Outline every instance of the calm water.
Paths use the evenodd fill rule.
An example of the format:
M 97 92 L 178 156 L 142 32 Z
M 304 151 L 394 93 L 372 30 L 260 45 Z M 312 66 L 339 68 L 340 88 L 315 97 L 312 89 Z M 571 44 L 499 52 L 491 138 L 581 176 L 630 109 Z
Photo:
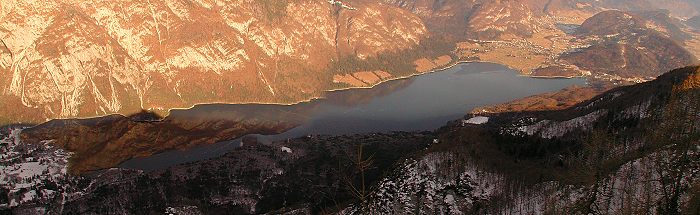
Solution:
M 172 112 L 172 116 L 186 117 L 211 115 L 225 117 L 227 111 L 255 115 L 265 118 L 279 118 L 279 115 L 290 116 L 289 121 L 296 121 L 300 125 L 282 134 L 265 136 L 257 135 L 259 140 L 264 142 L 311 135 L 338 135 L 358 133 L 401 131 L 431 130 L 443 126 L 446 122 L 460 118 L 475 107 L 501 103 L 532 95 L 559 90 L 572 85 L 585 85 L 585 79 L 539 79 L 520 76 L 515 72 L 501 65 L 485 63 L 464 63 L 447 70 L 382 84 L 371 89 L 355 89 L 328 93 L 323 99 L 291 106 L 265 106 L 266 111 L 261 112 L 257 105 L 206 105 L 198 106 L 191 110 Z M 240 145 L 240 138 L 215 144 L 195 147 L 184 151 L 171 151 L 144 158 L 136 158 L 123 163 L 120 167 L 150 170 L 166 167 L 178 164 L 220 156 Z

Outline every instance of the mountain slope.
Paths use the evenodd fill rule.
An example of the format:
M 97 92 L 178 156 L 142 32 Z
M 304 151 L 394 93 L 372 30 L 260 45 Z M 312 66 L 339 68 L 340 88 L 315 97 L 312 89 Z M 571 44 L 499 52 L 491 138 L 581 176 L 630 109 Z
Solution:
M 619 11 L 608 11 L 599 13 L 585 21 L 578 29 L 576 34 L 579 39 L 596 41 L 590 46 L 574 52 L 562 54 L 561 59 L 582 69 L 596 73 L 619 76 L 624 78 L 641 77 L 654 77 L 674 68 L 686 66 L 697 62 L 697 58 L 677 42 L 653 29 L 647 27 L 644 20 L 635 15 Z
M 669 11 L 673 17 L 685 18 L 700 14 L 700 5 L 697 1 L 687 0 L 554 0 L 542 1 L 532 0 L 527 3 L 532 6 L 541 6 L 542 12 L 549 15 L 561 16 L 565 22 L 580 23 L 593 14 L 607 10 L 620 10 L 632 12 L 659 10 L 659 9 Z
M 483 61 L 501 63 L 535 76 L 589 76 L 605 79 L 646 80 L 672 68 L 690 65 L 683 48 L 696 46 L 682 43 L 689 37 L 680 32 L 675 19 L 691 12 L 679 10 L 694 3 L 686 0 L 665 1 L 675 4 L 653 4 L 646 1 L 624 1 L 554 0 L 550 1 L 484 0 L 392 0 L 379 1 L 355 0 L 341 2 L 320 0 L 209 1 L 145 0 L 125 2 L 115 1 L 77 1 L 73 0 L 23 1 L 3 1 L 0 10 L 0 98 L 0 124 L 39 123 L 58 118 L 77 118 L 119 114 L 129 115 L 145 109 L 164 115 L 172 108 L 186 108 L 202 103 L 294 103 L 321 96 L 323 91 L 351 87 L 367 87 L 379 82 L 422 73 L 460 61 Z M 568 33 L 575 25 L 562 28 L 562 24 L 580 24 L 595 14 L 610 9 L 648 11 L 660 8 L 671 12 L 643 12 L 644 27 L 661 35 L 638 31 L 639 26 L 618 26 L 622 32 L 635 32 L 643 35 L 607 38 L 606 43 L 624 43 L 630 47 L 610 45 L 590 38 L 577 38 Z M 621 68 L 622 62 L 584 62 L 591 58 L 608 58 L 614 55 L 628 55 L 626 60 L 647 59 L 652 63 Z M 592 45 L 588 53 L 560 56 Z M 644 66 L 653 66 L 652 72 L 636 74 Z M 645 50 L 628 49 L 643 45 Z M 605 22 L 592 22 L 600 28 Z M 364 77 L 369 71 L 377 74 Z M 600 71 L 606 75 L 591 74 Z
M 530 37 L 535 33 L 541 31 L 542 25 L 527 6 L 517 1 L 507 0 L 500 0 L 498 1 L 486 1 L 475 6 L 467 18 L 467 25 L 468 33 L 470 38 L 490 40 L 505 36 L 526 38 Z
M 699 15 L 691 18 L 686 21 L 686 24 L 697 30 L 700 30 L 700 15 Z
M 700 67 L 687 67 L 664 74 L 654 81 L 613 89 L 595 98 L 564 110 L 491 114 L 454 122 L 434 132 L 355 135 L 338 137 L 308 137 L 266 144 L 254 143 L 248 144 L 221 157 L 177 166 L 149 173 L 139 171 L 115 169 L 99 171 L 76 180 L 67 190 L 81 191 L 70 194 L 68 199 L 57 198 L 43 203 L 60 202 L 63 207 L 47 207 L 53 211 L 84 213 L 158 213 L 168 210 L 184 210 L 214 213 L 225 211 L 240 213 L 330 213 L 353 214 L 380 213 L 490 213 L 556 213 L 577 214 L 600 213 L 693 213 L 699 209 L 693 206 L 700 200 L 700 150 L 700 113 Z
M 700 120 L 698 113 L 700 93 L 697 77 L 700 72 L 697 66 L 674 71 L 648 83 L 614 89 L 596 98 L 566 110 L 492 115 L 486 125 L 455 124 L 442 129 L 440 137 L 442 143 L 402 163 L 386 178 L 381 181 L 367 203 L 357 204 L 344 210 L 343 214 L 376 213 L 403 213 L 416 210 L 427 213 L 487 213 L 491 214 L 512 213 L 554 213 L 577 214 L 600 213 L 696 213 L 700 175 L 699 169 Z
M 187 3 L 169 0 L 152 0 L 124 2 L 106 1 L 89 2 L 65 0 L 48 1 L 4 1 L 0 11 L 1 66 L 0 75 L 3 101 L 0 105 L 0 112 L 12 122 L 40 122 L 47 119 L 81 117 L 117 113 L 130 114 L 145 109 L 163 112 L 175 107 L 188 107 L 196 103 L 296 102 L 317 96 L 324 90 L 331 89 L 331 77 L 335 71 L 327 71 L 330 63 L 348 55 L 364 59 L 376 56 L 381 53 L 396 52 L 412 48 L 427 36 L 425 26 L 419 18 L 409 12 L 368 1 L 357 1 L 351 10 L 323 1 L 199 1 Z

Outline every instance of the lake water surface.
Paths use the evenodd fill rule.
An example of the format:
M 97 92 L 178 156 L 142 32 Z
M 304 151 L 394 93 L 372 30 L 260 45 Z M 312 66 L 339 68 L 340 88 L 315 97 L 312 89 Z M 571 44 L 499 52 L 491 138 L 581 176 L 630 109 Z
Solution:
M 294 116 L 294 121 L 298 121 L 299 126 L 278 135 L 257 135 L 258 140 L 264 142 L 313 135 L 339 135 L 361 133 L 431 130 L 444 126 L 446 122 L 461 118 L 475 107 L 502 103 L 532 95 L 559 90 L 572 85 L 586 85 L 585 79 L 580 78 L 570 79 L 543 79 L 520 76 L 517 72 L 500 65 L 487 63 L 462 63 L 446 70 L 405 79 L 387 82 L 370 89 L 352 89 L 328 93 L 325 98 L 290 106 L 279 106 L 279 113 Z M 151 170 L 219 156 L 239 146 L 241 138 L 209 145 L 199 146 L 182 151 L 170 151 L 148 157 L 132 159 L 123 163 L 120 167 L 136 169 Z M 228 109 L 235 109 L 239 111 L 257 105 L 217 105 L 201 105 L 189 110 L 183 110 L 171 113 L 171 115 L 192 116 L 203 113 L 224 112 Z M 262 113 L 251 109 L 250 114 L 277 114 L 273 111 Z

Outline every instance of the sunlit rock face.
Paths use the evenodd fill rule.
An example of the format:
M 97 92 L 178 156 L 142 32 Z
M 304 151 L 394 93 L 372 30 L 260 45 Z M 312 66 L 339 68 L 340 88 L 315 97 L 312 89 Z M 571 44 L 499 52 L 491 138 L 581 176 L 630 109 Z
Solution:
M 460 33 L 462 37 L 482 39 L 501 39 L 501 36 L 527 37 L 536 32 L 541 28 L 541 17 L 537 17 L 541 13 L 534 13 L 535 10 L 539 11 L 540 5 L 531 5 L 528 1 L 510 0 L 499 0 L 493 1 L 479 0 L 385 0 L 385 2 L 408 10 L 416 14 L 428 22 L 427 23 L 431 30 L 450 33 Z
M 4 101 L 0 106 L 4 122 L 37 122 L 52 118 L 67 118 L 122 113 L 134 113 L 142 109 L 164 110 L 187 107 L 199 103 L 222 102 L 232 103 L 253 102 L 296 102 L 317 96 L 320 91 L 329 89 L 333 77 L 328 71 L 328 64 L 340 56 L 351 55 L 361 58 L 368 58 L 384 52 L 395 52 L 411 48 L 427 35 L 427 31 L 422 21 L 415 15 L 405 10 L 371 1 L 351 1 L 346 8 L 323 0 L 255 1 L 187 1 L 165 0 L 121 1 L 87 1 L 53 0 L 49 1 L 3 1 L 0 6 L 0 97 Z
M 332 1 L 322 0 L 192 0 L 82 1 L 72 0 L 26 1 L 8 0 L 0 3 L 0 100 L 0 124 L 23 122 L 43 122 L 49 119 L 101 116 L 114 113 L 131 114 L 146 109 L 164 114 L 172 108 L 187 108 L 199 103 L 295 103 L 320 96 L 323 91 L 369 84 L 338 80 L 358 72 L 379 70 L 389 73 L 381 81 L 423 72 L 420 68 L 411 68 L 416 60 L 453 54 L 457 43 L 468 41 L 507 41 L 506 45 L 492 44 L 471 49 L 497 50 L 490 55 L 480 54 L 479 60 L 505 64 L 522 70 L 524 74 L 541 67 L 578 65 L 571 74 L 588 74 L 592 68 L 604 67 L 604 71 L 619 69 L 609 65 L 585 67 L 575 63 L 546 59 L 561 59 L 559 54 L 591 45 L 589 40 L 572 41 L 573 37 L 557 28 L 560 23 L 579 24 L 604 10 L 641 11 L 664 9 L 668 12 L 647 12 L 640 24 L 675 40 L 695 53 L 700 52 L 699 43 L 681 27 L 681 23 L 699 12 L 698 4 L 690 0 L 639 1 L 625 0 L 385 0 L 381 1 L 361 0 Z M 514 54 L 506 46 L 529 53 Z M 445 44 L 426 45 L 420 41 Z M 507 55 L 517 56 L 517 60 L 509 60 Z M 602 30 L 617 29 L 599 25 Z M 676 67 L 662 67 L 661 72 Z M 372 68 L 355 68 L 354 64 Z M 630 29 L 637 26 L 618 26 Z M 511 62 L 532 61 L 525 64 Z M 476 56 L 460 55 L 465 58 Z
M 473 11 L 469 18 L 468 27 L 473 34 L 478 38 L 487 39 L 493 39 L 501 36 L 510 35 L 520 37 L 529 37 L 534 33 L 538 32 L 540 27 L 537 19 L 529 8 L 520 1 L 508 0 L 499 0 L 497 1 L 486 1 L 472 9 Z

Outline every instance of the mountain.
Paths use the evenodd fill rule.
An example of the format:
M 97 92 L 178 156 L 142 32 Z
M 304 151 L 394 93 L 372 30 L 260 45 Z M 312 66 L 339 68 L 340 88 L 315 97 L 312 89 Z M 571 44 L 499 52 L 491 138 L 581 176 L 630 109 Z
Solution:
M 464 32 L 463 26 L 467 23 L 465 18 L 475 5 L 476 5 L 480 2 L 473 0 L 384 0 L 383 2 L 411 12 L 422 18 L 426 24 L 430 32 L 451 33 L 459 34 Z
M 577 30 L 576 34 L 579 39 L 586 40 L 594 40 L 591 45 L 574 52 L 566 53 L 561 56 L 561 60 L 577 66 L 579 68 L 601 74 L 619 76 L 624 78 L 641 77 L 655 77 L 671 69 L 696 63 L 698 58 L 688 51 L 678 42 L 644 24 L 645 20 L 640 18 L 635 15 L 619 11 L 604 11 L 586 20 Z
M 642 17 L 645 21 L 645 25 L 649 28 L 653 29 L 676 41 L 683 42 L 692 38 L 692 34 L 682 29 L 684 25 L 682 20 L 671 16 L 670 12 L 666 10 L 653 10 L 651 11 L 646 11 L 636 12 L 635 14 Z
M 518 37 L 531 37 L 533 33 L 540 31 L 541 25 L 528 7 L 518 1 L 506 0 L 500 0 L 498 1 L 486 1 L 475 6 L 467 18 L 467 28 L 469 33 L 474 35 L 467 35 L 472 38 L 489 40 L 508 35 Z
M 653 1 L 648 1 L 655 7 L 661 9 L 669 10 L 670 12 L 674 14 L 678 17 L 686 18 L 695 16 L 700 15 L 700 2 L 696 1 L 688 0 L 657 0 Z
M 317 96 L 324 90 L 332 89 L 333 64 L 349 56 L 362 59 L 374 58 L 379 54 L 411 49 L 428 36 L 423 22 L 412 13 L 369 1 L 355 1 L 350 9 L 322 1 L 200 1 L 185 3 L 180 1 L 164 0 L 121 2 L 88 2 L 65 0 L 47 1 L 6 1 L 2 3 L 0 28 L 1 84 L 3 102 L 0 106 L 0 111 L 8 122 L 41 122 L 47 119 L 85 117 L 115 113 L 131 114 L 144 109 L 163 112 L 175 107 L 187 107 L 200 103 L 296 102 Z
M 687 25 L 698 30 L 700 30 L 700 15 L 696 16 L 695 16 L 687 20 L 686 23 Z
M 656 35 L 649 40 L 662 40 L 649 51 L 640 51 L 635 57 L 666 59 L 673 65 L 654 65 L 654 73 L 636 74 L 632 68 L 615 74 L 619 65 L 614 63 L 595 65 L 569 57 L 564 60 L 559 56 L 592 45 L 596 41 L 577 39 L 566 32 L 597 13 L 611 9 L 639 12 L 666 9 L 669 13 L 647 13 L 645 26 L 673 39 L 682 47 L 697 52 L 697 44 L 680 41 L 694 36 L 678 30 L 675 20 L 693 13 L 695 1 L 681 0 L 659 2 L 607 0 L 603 1 L 581 0 L 524 1 L 510 0 L 396 0 L 374 1 L 363 0 L 337 1 L 314 0 L 258 1 L 198 1 L 152 0 L 127 2 L 52 0 L 48 1 L 5 1 L 0 8 L 0 82 L 0 124 L 39 123 L 58 118 L 82 118 L 115 114 L 130 115 L 147 109 L 166 116 L 169 110 L 204 103 L 296 103 L 321 96 L 324 91 L 352 87 L 368 87 L 380 82 L 425 72 L 450 65 L 457 61 L 484 61 L 504 64 L 528 74 L 539 76 L 588 76 L 588 70 L 602 68 L 605 73 L 631 79 L 644 79 L 675 67 L 688 65 L 679 47 Z M 619 54 L 621 48 L 606 45 L 598 48 L 610 48 Z M 669 54 L 682 56 L 664 57 Z
M 117 214 L 281 213 L 398 214 L 413 213 L 542 214 L 654 214 L 700 213 L 699 149 L 700 68 L 683 66 L 696 64 L 700 55 L 700 31 L 691 29 L 700 11 L 698 0 L 348 0 L 242 0 L 148 0 L 142 1 L 11 0 L 0 2 L 0 153 L 0 212 L 18 214 L 74 213 Z M 323 97 L 333 105 L 372 101 L 368 98 L 347 93 L 338 103 L 327 91 L 350 88 L 370 88 L 371 94 L 383 95 L 388 88 L 373 88 L 379 83 L 446 68 L 467 61 L 493 62 L 513 68 L 524 75 L 548 78 L 585 77 L 589 85 L 520 99 L 504 104 L 476 109 L 470 114 L 435 131 L 305 137 L 271 142 L 249 134 L 277 134 L 292 129 L 308 118 L 307 112 L 319 107 L 312 100 Z M 116 166 L 125 161 L 169 151 L 223 142 L 236 149 L 222 155 L 153 171 L 123 169 Z M 406 86 L 399 80 L 389 88 Z
M 14 18 L 5 20 L 6 29 L 20 29 L 16 23 L 26 23 L 30 18 L 50 17 L 45 26 L 24 26 L 32 31 L 0 31 L 0 54 L 5 70 L 3 101 L 0 105 L 0 124 L 12 122 L 41 122 L 55 118 L 75 118 L 109 115 L 101 118 L 57 120 L 23 131 L 22 139 L 36 143 L 52 138 L 53 144 L 77 154 L 71 160 L 74 173 L 112 167 L 130 158 L 146 156 L 165 151 L 232 139 L 254 132 L 281 132 L 294 126 L 299 120 L 286 114 L 276 118 L 236 117 L 247 112 L 233 107 L 225 119 L 208 118 L 204 120 L 175 116 L 152 122 L 133 121 L 127 116 L 148 109 L 160 115 L 173 114 L 170 109 L 199 103 L 220 102 L 226 103 L 295 102 L 326 95 L 323 90 L 350 87 L 371 87 L 381 82 L 452 65 L 455 61 L 483 61 L 500 63 L 520 70 L 525 74 L 541 77 L 568 77 L 585 76 L 596 85 L 625 84 L 650 80 L 665 71 L 694 63 L 696 58 L 678 41 L 687 36 L 685 31 L 678 32 L 677 22 L 666 11 L 642 11 L 634 13 L 615 11 L 600 12 L 567 33 L 558 26 L 558 18 L 542 15 L 538 6 L 526 1 L 453 1 L 406 0 L 402 1 L 351 1 L 339 4 L 315 1 L 253 1 L 231 4 L 199 2 L 182 6 L 171 1 L 133 2 L 132 10 L 124 11 L 109 1 L 94 5 L 81 2 L 55 3 L 6 2 L 8 15 Z M 608 87 L 532 97 L 504 106 L 496 107 L 491 111 L 561 109 L 591 97 Z M 241 61 L 240 68 L 217 68 L 233 62 L 233 52 L 250 54 L 249 59 Z M 303 10 L 315 7 L 329 12 L 311 16 Z M 192 65 L 173 67 L 175 58 L 186 59 Z M 16 53 L 19 42 L 28 44 L 26 51 Z M 149 8 L 159 9 L 163 14 L 154 16 Z M 36 32 L 28 36 L 20 37 L 19 32 Z M 246 19 L 246 28 L 234 23 Z M 63 133 L 82 134 L 77 137 L 66 137 Z M 263 104 L 259 115 L 269 113 Z M 278 54 L 267 54 L 280 51 L 281 43 L 286 49 Z M 326 30 L 310 30 L 308 26 L 315 26 Z M 57 8 L 66 9 L 58 13 L 52 13 Z M 89 158 L 97 153 L 103 158 Z M 548 7 L 554 11 L 554 0 Z M 27 56 L 16 62 L 18 55 Z M 303 115 L 304 110 L 291 110 Z M 208 25 L 208 30 L 196 29 Z M 193 131 L 199 135 L 185 135 Z M 70 40 L 55 39 L 64 36 Z
M 48 207 L 50 211 L 69 213 L 158 213 L 164 211 L 186 211 L 202 213 L 331 213 L 348 214 L 421 212 L 426 213 L 630 213 L 642 211 L 646 213 L 695 213 L 700 199 L 700 154 L 698 150 L 700 136 L 700 102 L 700 67 L 686 67 L 669 72 L 650 82 L 616 88 L 587 101 L 563 110 L 499 113 L 468 117 L 452 122 L 435 132 L 354 135 L 335 137 L 308 137 L 271 143 L 249 143 L 223 156 L 152 172 L 116 169 L 104 170 L 73 180 L 65 189 L 75 192 L 62 201 L 58 195 L 52 201 L 60 202 L 61 207 Z M 29 210 L 35 206 L 27 206 L 21 210 Z
M 442 129 L 441 144 L 403 162 L 378 184 L 366 203 L 359 203 L 343 210 L 341 214 L 380 213 L 402 213 L 419 210 L 423 212 L 492 214 L 513 213 L 547 213 L 570 214 L 605 213 L 673 213 L 692 214 L 700 211 L 697 204 L 700 199 L 700 176 L 696 170 L 700 167 L 698 149 L 700 130 L 698 112 L 700 67 L 689 67 L 670 72 L 649 83 L 617 88 L 571 108 L 559 111 L 520 112 L 491 115 L 486 125 L 471 125 L 465 120 Z
M 634 12 L 641 11 L 658 10 L 660 9 L 669 11 L 675 17 L 685 18 L 700 14 L 700 2 L 689 0 L 557 0 L 541 1 L 534 0 L 526 2 L 532 6 L 540 6 L 541 10 L 544 14 L 555 15 L 559 15 L 563 17 L 565 21 L 572 22 L 580 22 L 590 15 L 607 10 L 620 10 Z

